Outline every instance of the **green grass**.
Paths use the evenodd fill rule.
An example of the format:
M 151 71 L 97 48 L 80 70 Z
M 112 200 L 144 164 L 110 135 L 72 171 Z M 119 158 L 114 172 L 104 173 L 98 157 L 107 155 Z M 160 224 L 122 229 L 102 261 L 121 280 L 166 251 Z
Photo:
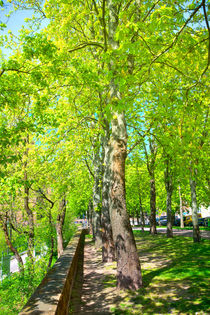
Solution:
M 210 310 L 210 300 L 208 299 L 210 295 L 209 285 L 210 275 L 210 244 L 209 240 L 204 240 L 200 243 L 193 243 L 192 238 L 182 237 L 178 236 L 170 240 L 163 235 L 150 236 L 148 232 L 134 231 L 141 263 L 144 287 L 136 292 L 127 292 L 127 295 L 120 304 L 112 309 L 113 314 L 207 314 Z
M 0 283 L 0 315 L 14 315 L 18 314 L 25 304 L 31 295 L 42 280 L 45 275 L 47 271 L 47 267 L 48 257 L 44 257 L 38 260 L 35 265 L 35 269 L 33 275 L 33 280 L 31 277 L 28 268 L 28 264 L 25 265 L 25 269 L 24 276 L 18 273 L 11 274 L 11 276 L 4 279 L 2 283 Z M 51 265 L 55 263 L 56 259 L 55 256 Z
M 186 226 L 183 228 L 182 228 L 178 226 L 174 226 L 173 229 L 186 230 L 193 230 L 193 227 Z M 210 227 L 199 226 L 200 231 L 201 230 L 210 231 Z
M 193 227 L 191 226 L 186 226 L 183 228 L 182 228 L 179 226 L 173 226 L 173 229 L 186 230 L 193 230 Z M 200 231 L 201 230 L 210 231 L 210 227 L 199 226 Z M 159 229 L 166 228 L 166 226 L 161 226 L 157 225 L 156 228 Z M 145 228 L 150 228 L 150 226 L 149 225 L 145 225 Z M 132 226 L 135 227 L 141 227 L 141 225 L 134 225 L 136 226 Z
M 7 246 L 5 240 L 3 231 L 0 229 L 0 256 L 2 252 L 7 250 Z

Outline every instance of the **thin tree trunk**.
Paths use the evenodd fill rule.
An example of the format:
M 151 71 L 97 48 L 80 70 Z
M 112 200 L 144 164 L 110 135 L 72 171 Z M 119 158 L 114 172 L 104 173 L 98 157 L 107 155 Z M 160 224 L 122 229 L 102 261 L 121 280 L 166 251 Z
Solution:
M 142 204 L 141 195 L 139 195 L 139 204 L 140 208 L 141 222 L 141 227 L 142 231 L 144 231 L 145 221 L 143 209 Z
M 28 249 L 27 254 L 30 260 L 30 263 L 33 270 L 34 262 L 34 258 L 33 254 L 34 248 L 34 220 L 33 213 L 29 206 L 29 189 L 27 181 L 27 171 L 25 171 L 24 178 L 24 191 L 25 195 L 24 200 L 24 208 L 27 214 L 28 218 L 28 224 L 29 228 L 28 235 L 29 236 L 28 241 Z
M 28 243 L 28 249 L 27 254 L 30 260 L 31 272 L 32 276 L 33 275 L 34 263 L 33 250 L 34 252 L 34 218 L 33 213 L 29 206 L 29 187 L 27 169 L 27 160 L 24 164 L 24 209 L 27 214 L 28 218 L 28 224 L 29 228 L 28 235 L 29 236 Z M 27 158 L 28 156 L 28 150 L 27 146 L 29 143 L 29 136 L 28 134 L 25 141 L 26 146 L 26 150 L 25 154 Z
M 104 145 L 104 162 L 103 164 L 104 166 L 102 186 L 102 214 L 101 218 L 102 236 L 102 261 L 105 262 L 111 262 L 115 260 L 115 250 L 112 232 L 112 230 L 109 211 L 110 203 L 110 196 L 109 196 L 111 176 L 111 165 L 110 156 L 109 133 L 109 127 L 107 121 L 106 123 L 106 128 L 105 132 L 106 132 L 103 145 Z
M 53 258 L 55 242 L 53 234 L 53 226 L 52 217 L 52 213 L 51 211 L 54 206 L 55 201 L 54 203 L 51 199 L 50 200 L 47 196 L 42 190 L 43 189 L 39 188 L 38 193 L 42 196 L 39 196 L 45 200 L 50 203 L 50 207 L 48 213 L 48 220 L 50 228 L 50 240 L 51 246 L 50 251 L 50 255 L 48 263 L 48 270 L 51 266 L 52 260 Z
M 136 209 L 136 213 L 137 225 L 140 225 L 140 217 L 139 213 L 142 213 L 137 210 L 139 209 Z
M 167 195 L 166 200 L 167 218 L 167 236 L 168 238 L 173 237 L 172 222 L 172 217 L 171 200 L 173 188 L 172 183 L 172 176 L 170 172 L 169 160 L 167 157 L 166 163 L 165 178 L 165 186 Z
M 141 220 L 141 228 L 143 232 L 144 230 L 145 222 L 143 210 L 142 203 L 141 195 L 140 186 L 140 176 L 137 164 L 136 166 L 136 170 L 137 180 L 138 190 L 139 206 L 139 213 L 137 210 L 137 221 L 139 226 L 139 214 L 140 212 Z
M 183 204 L 181 192 L 181 188 L 179 184 L 178 190 L 179 188 L 179 193 L 180 207 L 180 227 L 183 228 L 184 228 L 184 224 L 183 213 Z
M 144 145 L 144 149 L 146 157 L 147 164 L 147 168 L 149 173 L 150 179 L 150 233 L 153 235 L 157 234 L 156 223 L 156 196 L 155 177 L 155 171 L 154 173 L 155 167 L 155 163 L 157 151 L 157 149 L 156 147 L 153 139 L 151 140 L 150 138 L 149 142 L 150 152 L 151 157 L 149 158 L 147 151 L 147 149 L 145 143 L 143 143 Z
M 135 211 L 133 209 L 132 214 L 132 224 L 134 227 L 135 223 Z
M 54 242 L 53 231 L 52 220 L 51 207 L 49 210 L 48 216 L 49 214 L 49 218 L 50 232 L 50 243 L 51 241 L 50 255 L 48 263 L 48 270 L 51 266 L 53 257 L 54 249 Z
M 110 208 L 110 215 L 112 227 L 114 243 L 115 243 L 117 263 L 117 286 L 121 289 L 129 289 L 134 290 L 139 289 L 142 285 L 141 269 L 135 241 L 126 207 L 125 190 L 125 163 L 127 152 L 127 132 L 124 112 L 122 112 L 113 109 L 112 116 L 113 118 L 111 122 L 112 130 L 112 135 L 110 140 L 111 146 L 111 173 L 112 181 L 110 195 L 111 199 Z M 109 18 L 108 21 L 108 30 L 109 32 L 108 41 L 113 53 L 119 48 L 119 44 L 115 39 L 118 22 L 118 7 L 119 3 L 113 0 L 108 0 L 107 2 Z M 116 68 L 116 61 L 111 59 L 110 66 L 110 70 L 113 74 L 112 80 L 110 82 L 110 99 L 116 109 L 117 107 L 117 103 L 122 98 L 115 82 Z
M 156 190 L 155 183 L 154 172 L 152 172 L 150 182 L 150 209 L 151 213 L 150 214 L 150 233 L 153 235 L 157 234 L 156 223 Z
M 5 238 L 5 240 L 8 246 L 15 256 L 16 260 L 17 258 L 18 263 L 18 267 L 20 272 L 23 273 L 24 273 L 24 266 L 22 258 L 17 250 L 13 245 L 8 232 L 7 225 L 7 217 L 2 220 L 2 225 Z
M 200 242 L 201 240 L 200 232 L 198 222 L 198 214 L 197 216 L 198 210 L 197 202 L 196 189 L 196 182 L 191 176 L 190 179 L 190 183 L 191 195 L 192 209 L 192 213 L 193 231 L 193 238 L 194 242 Z
M 56 227 L 57 239 L 57 249 L 58 259 L 63 253 L 64 248 L 63 241 L 63 227 L 65 218 L 66 210 L 66 202 L 65 198 L 63 198 L 60 203 L 59 208 L 59 213 L 57 217 Z

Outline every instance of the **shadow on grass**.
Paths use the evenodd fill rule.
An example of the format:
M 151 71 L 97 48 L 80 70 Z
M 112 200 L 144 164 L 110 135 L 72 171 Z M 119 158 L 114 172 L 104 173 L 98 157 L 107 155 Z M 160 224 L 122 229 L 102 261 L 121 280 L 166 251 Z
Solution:
M 128 292 L 127 297 L 123 302 L 117 305 L 113 310 L 113 314 L 169 314 L 173 313 L 190 314 L 206 314 L 210 312 L 210 302 L 209 298 L 210 294 L 209 285 L 209 259 L 210 243 L 207 239 L 199 244 L 194 244 L 190 238 L 176 237 L 172 239 L 168 239 L 164 236 L 151 236 L 146 233 L 139 232 L 136 236 L 137 244 L 142 262 L 142 270 L 144 287 L 136 292 Z

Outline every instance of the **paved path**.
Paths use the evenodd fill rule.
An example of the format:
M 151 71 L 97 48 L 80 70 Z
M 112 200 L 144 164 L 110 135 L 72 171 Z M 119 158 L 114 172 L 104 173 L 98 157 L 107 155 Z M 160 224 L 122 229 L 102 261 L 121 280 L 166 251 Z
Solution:
M 191 230 L 185 230 L 173 229 L 173 235 L 189 237 L 193 237 L 193 231 Z M 205 231 L 201 230 L 200 232 L 201 234 L 201 238 L 206 239 L 210 239 L 210 231 Z M 162 228 L 157 228 L 157 232 L 160 233 L 166 233 L 166 227 L 160 227 Z M 141 227 L 137 227 L 133 226 L 133 230 L 141 230 Z M 149 231 L 151 229 L 147 228 L 144 228 L 145 231 Z
M 76 279 L 76 287 L 73 291 L 73 299 L 70 314 L 79 315 L 87 314 L 92 315 L 98 314 L 103 315 L 114 314 L 111 311 L 112 306 L 116 305 L 122 300 L 116 287 L 116 282 L 112 286 L 106 284 L 116 277 L 116 269 L 110 268 L 109 266 L 114 264 L 116 266 L 116 263 L 109 264 L 109 263 L 104 264 L 101 260 L 101 251 L 99 250 L 97 251 L 91 241 L 86 240 L 85 244 L 84 255 L 84 268 L 83 283 L 82 287 L 80 286 L 82 278 L 80 274 L 80 279 Z

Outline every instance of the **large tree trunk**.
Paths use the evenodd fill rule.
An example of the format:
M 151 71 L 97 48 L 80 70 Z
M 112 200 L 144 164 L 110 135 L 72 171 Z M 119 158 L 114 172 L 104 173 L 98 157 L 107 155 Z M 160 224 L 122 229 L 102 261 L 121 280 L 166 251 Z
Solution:
M 169 160 L 167 159 L 166 163 L 165 178 L 165 186 L 167 195 L 166 200 L 167 219 L 167 237 L 173 237 L 172 222 L 172 216 L 171 201 L 173 188 L 172 183 L 172 177 L 170 171 Z
M 197 202 L 196 189 L 196 181 L 191 177 L 190 176 L 190 181 L 191 197 L 192 209 L 192 213 L 193 231 L 193 238 L 194 242 L 200 242 L 201 240 L 200 232 L 198 222 L 198 214 L 197 216 L 198 210 Z
M 117 114 L 117 122 L 116 119 L 112 122 L 112 139 L 111 143 L 112 147 L 112 176 L 111 201 L 110 214 L 117 257 L 117 279 L 118 287 L 122 289 L 127 289 L 136 290 L 142 286 L 142 280 L 139 259 L 133 234 L 129 218 L 126 207 L 125 192 L 125 162 L 127 150 L 127 138 L 124 114 L 115 113 L 115 117 Z
M 65 218 L 66 210 L 66 202 L 65 198 L 63 198 L 60 203 L 59 208 L 59 212 L 57 218 L 56 226 L 57 240 L 57 249 L 58 259 L 63 253 L 64 248 L 63 241 L 63 227 Z
M 88 221 L 89 229 L 89 233 L 93 235 L 93 209 L 92 200 L 90 200 L 88 206 Z
M 2 221 L 3 233 L 4 231 L 5 240 L 8 246 L 15 256 L 16 260 L 17 258 L 18 263 L 19 271 L 23 273 L 24 273 L 24 266 L 22 258 L 17 250 L 13 245 L 9 234 L 8 232 L 7 225 L 7 219 L 9 218 L 5 217 Z
M 111 123 L 112 127 L 112 135 L 110 140 L 111 146 L 111 163 L 112 181 L 110 195 L 111 200 L 110 207 L 110 215 L 112 227 L 114 243 L 115 243 L 117 263 L 117 284 L 118 288 L 136 290 L 142 286 L 142 281 L 140 264 L 135 241 L 126 207 L 125 192 L 125 161 L 127 153 L 127 133 L 124 112 L 113 109 L 112 116 L 113 118 Z M 118 22 L 118 7 L 119 3 L 113 0 L 107 0 L 109 18 L 108 23 L 109 36 L 108 37 L 108 42 L 113 54 L 113 59 L 110 63 L 110 71 L 112 71 L 113 75 L 110 85 L 110 98 L 112 105 L 116 108 L 118 107 L 117 103 L 120 101 L 121 97 L 120 93 L 115 82 L 115 76 L 117 76 L 115 53 L 119 47 L 119 43 L 115 39 Z
M 180 227 L 183 228 L 184 228 L 184 224 L 183 213 L 183 204 L 181 190 L 180 184 L 178 188 L 179 189 L 179 193 L 180 207 Z
M 94 176 L 93 197 L 93 235 L 95 243 L 96 248 L 100 248 L 102 245 L 101 224 L 101 174 L 101 162 L 99 154 L 99 148 L 94 148 L 96 149 L 94 153 L 93 159 L 94 169 Z
M 111 181 L 111 163 L 110 158 L 109 131 L 109 127 L 107 122 L 106 127 L 106 132 L 103 145 L 104 145 L 104 162 L 103 164 L 104 166 L 102 186 L 102 214 L 101 218 L 102 236 L 102 258 L 103 262 L 111 262 L 115 260 L 115 250 L 112 232 L 112 230 L 109 211 L 110 203 L 110 198 L 109 194 Z

